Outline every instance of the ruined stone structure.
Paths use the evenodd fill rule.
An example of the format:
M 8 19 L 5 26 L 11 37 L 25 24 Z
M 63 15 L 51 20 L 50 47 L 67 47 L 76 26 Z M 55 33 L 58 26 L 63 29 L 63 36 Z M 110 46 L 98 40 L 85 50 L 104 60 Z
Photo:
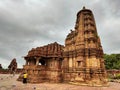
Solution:
M 29 77 L 28 78 L 31 83 L 50 82 L 67 82 L 75 84 L 90 85 L 106 85 L 107 83 L 106 78 L 106 74 L 103 57 L 103 52 L 99 37 L 97 33 L 97 30 L 94 17 L 92 11 L 83 7 L 83 9 L 77 13 L 77 17 L 76 21 L 75 30 L 71 30 L 71 31 L 67 36 L 65 40 L 65 47 L 56 43 L 56 42 L 42 47 L 38 47 L 29 51 L 27 56 L 24 57 L 26 61 L 26 64 L 23 69 L 27 72 Z
M 10 63 L 10 65 L 8 67 L 10 73 L 12 73 L 16 72 L 17 68 L 17 64 L 16 59 L 15 57 Z
M 2 65 L 0 63 L 0 69 L 2 69 Z

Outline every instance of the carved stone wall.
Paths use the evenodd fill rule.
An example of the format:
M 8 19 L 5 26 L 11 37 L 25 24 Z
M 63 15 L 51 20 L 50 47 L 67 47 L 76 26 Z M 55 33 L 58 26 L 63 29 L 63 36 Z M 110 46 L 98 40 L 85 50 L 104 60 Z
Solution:
M 35 48 L 29 51 L 27 56 L 24 57 L 26 61 L 26 65 L 24 65 L 23 70 L 23 72 L 27 72 L 28 74 L 28 82 L 33 83 L 49 82 L 60 82 L 62 81 L 61 74 L 61 66 L 63 58 L 63 50 L 64 46 L 61 45 L 56 42 L 54 43 L 53 43 L 40 47 Z M 17 79 L 20 80 L 22 79 L 22 75 L 19 75 L 21 76 Z

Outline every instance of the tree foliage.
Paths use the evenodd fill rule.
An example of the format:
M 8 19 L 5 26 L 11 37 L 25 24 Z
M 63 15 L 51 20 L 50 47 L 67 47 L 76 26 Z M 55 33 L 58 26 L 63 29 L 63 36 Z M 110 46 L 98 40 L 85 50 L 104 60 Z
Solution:
M 107 54 L 104 54 L 104 57 L 106 69 L 120 69 L 120 54 L 109 54 L 111 55 Z

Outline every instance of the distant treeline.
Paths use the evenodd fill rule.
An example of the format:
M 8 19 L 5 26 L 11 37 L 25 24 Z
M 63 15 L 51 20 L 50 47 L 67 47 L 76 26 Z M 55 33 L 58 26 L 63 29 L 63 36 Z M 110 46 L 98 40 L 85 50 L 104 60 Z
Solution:
M 120 71 L 120 54 L 104 54 L 104 57 L 106 69 L 119 69 Z

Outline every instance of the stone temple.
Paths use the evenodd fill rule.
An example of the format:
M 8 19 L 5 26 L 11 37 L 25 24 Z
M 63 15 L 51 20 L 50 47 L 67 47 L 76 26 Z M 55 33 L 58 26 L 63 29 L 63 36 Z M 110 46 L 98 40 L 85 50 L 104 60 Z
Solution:
M 27 53 L 29 54 L 25 56 L 26 63 L 23 68 L 23 71 L 28 73 L 28 82 L 33 83 L 40 83 L 45 82 L 56 83 L 60 83 L 64 82 L 69 83 L 80 85 L 100 86 L 104 86 L 107 85 L 107 80 L 105 66 L 104 67 L 103 50 L 101 44 L 100 38 L 98 35 L 95 20 L 92 11 L 83 7 L 83 9 L 78 12 L 75 26 L 74 30 L 71 30 L 71 31 L 67 36 L 65 40 L 65 46 L 58 44 L 57 42 L 53 43 L 40 47 L 34 48 Z M 23 75 L 20 75 L 18 79 L 19 80 L 21 80 L 21 76 Z

